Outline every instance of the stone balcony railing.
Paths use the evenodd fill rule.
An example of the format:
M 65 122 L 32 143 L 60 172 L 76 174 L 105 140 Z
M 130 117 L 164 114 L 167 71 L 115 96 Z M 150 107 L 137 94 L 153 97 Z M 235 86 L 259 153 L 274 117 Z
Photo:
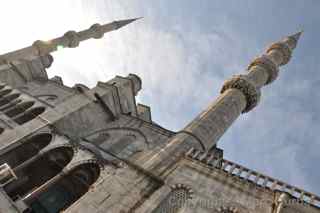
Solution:
M 211 154 L 205 153 L 192 148 L 186 153 L 186 157 L 200 162 L 214 169 L 222 170 L 230 175 L 235 176 L 239 178 L 244 181 L 253 183 L 260 187 L 268 189 L 274 191 L 278 191 L 285 192 L 289 194 L 295 198 L 304 202 L 320 208 L 320 197 L 312 193 L 306 191 L 297 187 L 292 186 L 286 183 L 253 170 L 249 169 L 245 167 L 230 161 L 223 159 L 222 158 L 218 159 Z

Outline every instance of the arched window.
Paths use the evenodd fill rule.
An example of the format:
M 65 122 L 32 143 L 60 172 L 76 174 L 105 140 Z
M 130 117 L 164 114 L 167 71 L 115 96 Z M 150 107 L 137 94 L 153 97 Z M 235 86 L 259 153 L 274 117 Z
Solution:
M 28 193 L 39 187 L 52 178 L 61 172 L 66 165 L 70 162 L 73 156 L 73 149 L 70 147 L 59 147 L 49 151 L 38 157 L 30 160 L 25 163 L 21 164 L 13 169 L 17 177 L 17 180 L 10 183 L 4 187 L 5 190 L 9 196 L 13 199 L 20 197 L 24 197 Z
M 33 106 L 35 102 L 31 101 L 27 101 L 29 102 L 24 102 L 17 105 L 11 109 L 5 112 L 6 115 L 10 117 L 13 117 L 21 113 L 26 111 L 28 109 Z
M 57 213 L 61 212 L 66 209 L 85 194 L 89 189 L 92 184 L 96 182 L 100 175 L 100 166 L 96 163 L 85 163 L 77 166 L 52 184 L 44 189 L 43 191 L 24 200 L 27 205 L 31 208 L 30 213 Z
M 50 143 L 52 139 L 52 135 L 48 133 L 42 133 L 31 137 L 28 139 L 22 142 L 22 144 L 15 148 L 1 155 L 0 156 L 0 165 L 7 163 L 11 168 L 15 168 L 15 167 L 36 155 L 39 151 L 45 147 Z
M 15 118 L 14 119 L 15 122 L 21 125 L 32 120 L 45 111 L 45 108 L 43 107 L 37 107 L 33 108 L 27 111 L 21 115 Z
M 9 103 L 14 100 L 18 98 L 20 95 L 21 94 L 16 94 L 18 93 L 14 94 L 13 94 L 0 98 L 0 106 L 2 106 Z
M 12 107 L 16 106 L 15 105 L 20 103 L 21 102 L 23 101 L 20 99 L 16 99 L 14 100 L 13 100 L 9 103 L 2 106 L 0 106 L 0 111 L 4 111 L 11 108 Z
M 176 213 L 180 211 L 183 207 L 186 204 L 187 200 L 192 198 L 192 190 L 186 186 L 181 184 L 179 184 L 172 187 L 172 190 L 165 199 L 161 201 L 159 205 L 151 212 L 154 213 Z
M 1 90 L 7 85 L 2 84 L 0 84 L 0 90 Z
M 6 89 L 1 91 L 0 92 L 0 97 L 2 97 L 12 92 L 12 90 L 10 89 Z

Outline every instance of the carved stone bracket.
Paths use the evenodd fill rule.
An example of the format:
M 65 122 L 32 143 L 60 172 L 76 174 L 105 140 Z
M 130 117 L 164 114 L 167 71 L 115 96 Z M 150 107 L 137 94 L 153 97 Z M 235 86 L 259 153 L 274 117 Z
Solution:
M 246 106 L 242 113 L 248 112 L 254 108 L 258 103 L 260 99 L 261 94 L 259 89 L 257 88 L 256 87 L 252 81 L 248 79 L 245 75 L 236 75 L 230 79 L 225 82 L 222 88 L 220 93 L 222 94 L 224 92 L 229 89 L 237 89 L 241 91 L 244 95 L 246 98 Z
M 268 79 L 265 85 L 272 83 L 278 77 L 279 69 L 275 63 L 266 55 L 263 55 L 255 59 L 254 60 L 254 61 L 250 63 L 247 69 L 250 73 L 250 69 L 255 66 L 260 66 L 265 69 L 268 73 Z
M 268 53 L 272 51 L 273 50 L 277 50 L 281 52 L 283 56 L 283 59 L 280 65 L 284 65 L 288 63 L 289 62 L 291 58 L 292 52 L 289 46 L 284 42 L 278 42 L 273 44 L 267 49 L 266 53 L 267 52 Z

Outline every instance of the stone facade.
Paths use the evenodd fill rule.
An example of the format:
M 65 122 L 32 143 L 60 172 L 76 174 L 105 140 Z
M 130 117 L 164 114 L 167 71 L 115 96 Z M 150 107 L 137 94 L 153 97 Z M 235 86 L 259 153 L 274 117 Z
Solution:
M 57 213 L 62 211 L 73 213 L 131 212 L 152 213 L 201 212 L 275 213 L 298 212 L 312 213 L 320 212 L 320 198 L 313 194 L 224 159 L 222 150 L 216 147 L 217 141 L 241 113 L 248 112 L 258 104 L 262 86 L 273 82 L 278 77 L 279 67 L 289 61 L 293 50 L 297 44 L 300 32 L 272 45 L 264 55 L 254 60 L 248 67 L 248 73 L 232 77 L 223 85 L 220 97 L 181 131 L 173 132 L 158 125 L 152 121 L 150 107 L 137 103 L 135 98 L 142 86 L 141 78 L 134 74 L 130 74 L 126 77 L 117 76 L 107 82 L 100 82 L 92 89 L 80 84 L 69 87 L 63 84 L 62 78 L 58 76 L 49 79 L 45 69 L 52 65 L 53 59 L 50 53 L 60 45 L 67 47 L 75 47 L 88 38 L 101 38 L 104 33 L 120 28 L 134 20 L 124 20 L 105 25 L 95 24 L 87 30 L 79 32 L 69 31 L 62 37 L 45 42 L 37 41 L 31 46 L 1 56 L 0 79 L 0 213 Z

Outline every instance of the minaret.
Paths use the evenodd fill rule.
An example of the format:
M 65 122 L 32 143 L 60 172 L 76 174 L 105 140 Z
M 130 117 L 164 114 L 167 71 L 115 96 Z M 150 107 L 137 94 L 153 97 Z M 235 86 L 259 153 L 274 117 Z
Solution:
M 208 108 L 192 121 L 184 130 L 184 132 L 190 132 L 199 139 L 205 148 L 207 150 L 216 144 L 219 139 L 226 131 L 241 113 L 245 113 L 250 111 L 259 104 L 260 94 L 260 90 L 263 86 L 271 83 L 278 77 L 279 67 L 288 63 L 300 37 L 302 32 L 299 32 L 271 45 L 264 54 L 252 61 L 247 68 L 247 74 L 237 75 L 234 76 L 225 82 L 221 90 L 220 95 Z
M 131 19 L 116 21 L 104 25 L 96 24 L 92 25 L 90 28 L 79 32 L 71 31 L 66 32 L 63 36 L 47 41 L 41 41 L 39 40 L 34 42 L 31 46 L 1 55 L 0 56 L 0 64 L 22 59 L 27 60 L 39 56 L 44 56 L 49 54 L 59 49 L 59 48 L 63 48 L 67 47 L 72 48 L 76 47 L 83 41 L 88 39 L 93 38 L 97 39 L 102 38 L 105 33 L 116 30 L 140 18 L 134 18 L 136 19 Z
M 149 161 L 145 162 L 144 167 L 157 172 L 162 172 L 158 170 L 165 170 L 165 161 L 170 161 L 179 156 L 188 146 L 187 144 L 192 144 L 207 152 L 214 147 L 219 139 L 239 116 L 242 113 L 250 112 L 259 103 L 260 95 L 260 91 L 263 86 L 272 83 L 278 77 L 279 67 L 288 63 L 295 48 L 302 32 L 299 32 L 271 45 L 264 54 L 254 60 L 249 64 L 246 74 L 236 75 L 225 82 L 221 90 L 220 95 L 213 103 L 182 130 L 177 133 L 168 143 L 165 147 L 155 154 Z

